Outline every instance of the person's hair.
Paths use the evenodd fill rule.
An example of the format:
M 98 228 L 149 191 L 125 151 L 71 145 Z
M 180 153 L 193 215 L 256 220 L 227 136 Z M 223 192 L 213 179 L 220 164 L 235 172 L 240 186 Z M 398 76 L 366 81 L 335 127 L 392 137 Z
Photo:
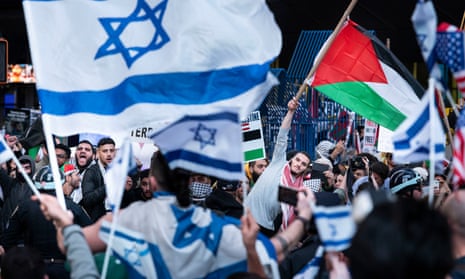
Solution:
M 65 151 L 66 157 L 69 158 L 70 158 L 71 154 L 71 152 L 70 148 L 66 145 L 61 143 L 59 143 L 55 145 L 55 149 L 61 149 L 61 150 Z
M 370 167 L 371 171 L 377 174 L 384 180 L 389 176 L 389 167 L 385 164 L 381 162 L 377 161 L 377 162 L 372 163 Z
M 260 159 L 248 162 L 249 167 L 252 168 L 254 165 L 255 167 L 256 162 L 260 160 L 265 160 L 268 165 L 269 163 L 269 159 L 267 158 L 262 158 L 264 159 Z
M 31 279 L 43 279 L 46 274 L 46 268 L 42 258 L 39 252 L 35 249 L 30 247 L 24 246 L 17 246 L 8 250 L 6 254 L 2 257 L 1 266 L 1 279 L 22 279 L 26 278 Z
M 370 214 L 360 224 L 357 231 L 352 240 L 351 247 L 345 252 L 349 259 L 352 278 L 356 279 L 363 278 L 377 278 L 381 279 L 402 278 L 445 278 L 453 265 L 451 237 L 448 223 L 444 216 L 437 211 L 428 207 L 427 203 L 410 200 L 399 199 L 396 203 L 384 203 L 376 206 Z
M 150 170 L 148 169 L 144 169 L 146 170 L 142 170 L 139 174 L 139 178 L 142 179 L 148 177 L 150 173 Z
M 158 185 L 164 190 L 175 194 L 178 202 L 180 206 L 185 207 L 189 206 L 191 202 L 190 197 L 190 191 L 188 187 L 189 176 L 190 172 L 180 169 L 171 170 L 166 160 L 160 151 L 156 151 L 152 156 L 151 161 L 150 171 L 150 175 L 154 176 L 156 180 Z
M 357 189 L 356 194 L 360 193 L 362 191 L 366 190 L 370 190 L 374 191 L 375 189 L 375 188 L 372 182 L 369 181 L 361 183 Z
M 98 148 L 104 145 L 109 144 L 116 145 L 114 140 L 112 138 L 106 137 L 104 138 L 103 138 L 98 141 L 97 148 Z
M 93 144 L 88 140 L 83 140 L 79 141 L 78 145 L 82 144 L 82 143 L 90 145 L 91 149 L 93 154 L 95 154 L 95 148 Z

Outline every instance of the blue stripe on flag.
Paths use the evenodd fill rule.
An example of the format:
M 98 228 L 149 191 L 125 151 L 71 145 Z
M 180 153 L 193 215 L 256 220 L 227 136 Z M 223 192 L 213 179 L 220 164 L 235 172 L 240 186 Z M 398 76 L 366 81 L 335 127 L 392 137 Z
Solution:
M 429 106 L 426 106 L 418 118 L 406 132 L 407 137 L 403 140 L 397 141 L 393 141 L 394 146 L 396 150 L 406 149 L 410 149 L 410 143 L 411 139 L 415 137 L 420 130 L 428 123 L 429 119 Z M 427 150 L 426 149 L 426 153 L 429 153 L 429 150 Z M 425 151 L 419 151 L 421 152 L 425 152 Z
M 237 113 L 227 112 L 221 112 L 217 113 L 214 113 L 206 115 L 186 115 L 169 126 L 174 126 L 180 123 L 191 121 L 217 121 L 226 120 L 230 121 L 234 123 L 238 123 L 238 117 Z M 161 133 L 163 133 L 164 129 L 160 131 L 155 133 L 150 137 L 155 137 Z
M 348 211 L 332 212 L 334 213 L 329 212 L 325 212 L 321 211 L 323 212 L 314 212 L 313 216 L 318 219 L 319 218 L 325 218 L 332 219 L 346 217 L 350 217 L 351 215 L 352 214 Z
M 118 248 L 115 246 L 121 245 L 125 245 L 120 242 L 121 241 L 128 243 L 135 243 L 139 245 L 147 244 L 148 249 L 142 251 L 138 251 L 140 257 L 151 255 L 154 261 L 155 269 L 157 273 L 157 278 L 164 278 L 169 279 L 171 278 L 170 274 L 169 269 L 165 263 L 164 263 L 162 255 L 158 246 L 152 243 L 148 242 L 143 239 L 137 238 L 123 232 L 116 230 L 114 235 L 115 239 L 113 243 L 113 247 Z M 130 272 L 129 278 L 147 278 L 138 272 L 133 262 L 129 262 L 127 255 L 122 255 L 118 253 L 117 254 L 114 248 L 114 256 L 124 262 L 127 269 L 129 274 Z M 102 233 L 110 234 L 110 227 L 104 226 L 102 225 L 100 229 Z
M 210 167 L 214 167 L 217 169 L 223 169 L 232 172 L 242 172 L 242 163 L 231 163 L 223 160 L 211 158 L 212 157 L 204 156 L 199 153 L 189 151 L 185 149 L 177 149 L 168 152 L 164 154 L 164 155 L 168 162 L 174 161 L 178 159 L 189 161 L 197 164 L 206 166 Z
M 347 239 L 337 240 L 328 240 L 324 241 L 322 240 L 324 247 L 333 246 L 339 246 L 349 244 L 351 243 L 351 238 L 345 238 Z
M 4 152 L 6 149 L 6 148 L 3 143 L 3 141 L 0 145 L 0 153 Z
M 52 91 L 39 88 L 38 93 L 41 100 L 48 100 L 42 103 L 42 110 L 43 114 L 62 115 L 67 115 L 75 113 L 94 113 L 102 115 L 112 115 L 120 113 L 130 106 L 141 103 L 152 103 L 182 105 L 206 104 L 235 97 L 251 89 L 266 80 L 269 67 L 269 62 L 261 65 L 249 65 L 220 70 L 214 70 L 206 72 L 176 73 L 169 73 L 134 76 L 128 78 L 114 88 L 98 91 L 82 91 L 60 92 Z
M 128 240 L 129 241 L 134 242 L 138 244 L 142 244 L 146 242 L 144 239 L 136 238 L 119 231 L 115 231 L 115 237 L 121 237 Z M 101 227 L 101 231 L 107 234 L 110 234 L 110 227 L 102 226 Z

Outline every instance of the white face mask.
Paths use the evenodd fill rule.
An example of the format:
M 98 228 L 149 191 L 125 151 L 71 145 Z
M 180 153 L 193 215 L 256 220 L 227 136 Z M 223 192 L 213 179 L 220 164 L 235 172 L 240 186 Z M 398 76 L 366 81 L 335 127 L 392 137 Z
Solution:
M 191 191 L 191 196 L 194 201 L 199 201 L 204 200 L 211 194 L 212 190 L 210 184 L 195 182 L 191 182 L 193 183 L 189 184 L 189 188 Z

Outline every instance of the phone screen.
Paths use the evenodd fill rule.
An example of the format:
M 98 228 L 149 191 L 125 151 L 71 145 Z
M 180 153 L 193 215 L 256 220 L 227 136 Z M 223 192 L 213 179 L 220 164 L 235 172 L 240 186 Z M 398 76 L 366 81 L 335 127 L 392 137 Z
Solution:
M 296 206 L 297 204 L 297 195 L 298 191 L 292 188 L 283 186 L 279 186 L 278 195 L 278 201 L 289 204 L 289 205 Z

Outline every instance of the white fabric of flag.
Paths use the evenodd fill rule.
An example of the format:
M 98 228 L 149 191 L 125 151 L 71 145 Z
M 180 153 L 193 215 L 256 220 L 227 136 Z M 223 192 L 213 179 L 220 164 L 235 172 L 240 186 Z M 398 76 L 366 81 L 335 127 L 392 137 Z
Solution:
M 437 17 L 433 2 L 429 1 L 419 0 L 416 5 L 413 13 L 411 19 L 417 38 L 417 42 L 420 48 L 424 60 L 431 77 L 435 78 L 437 80 L 436 87 L 442 92 L 449 90 L 446 81 L 444 80 L 442 72 L 437 62 L 438 58 L 436 54 L 435 48 L 437 37 Z
M 120 211 L 119 219 L 112 247 L 115 256 L 123 261 L 127 267 L 129 278 L 226 278 L 233 273 L 247 270 L 247 256 L 239 226 L 239 220 L 232 218 L 219 216 L 210 211 L 200 207 L 179 208 L 175 205 L 176 197 L 165 192 L 157 192 L 152 200 L 142 203 L 133 203 L 130 208 Z M 270 240 L 260 234 L 255 245 L 261 262 L 265 269 L 271 271 L 269 278 L 279 278 L 275 252 Z M 104 242 L 108 241 L 111 223 L 103 222 L 100 231 L 100 237 Z
M 23 4 L 31 53 L 37 79 L 37 87 L 44 120 L 49 122 L 53 134 L 64 136 L 85 132 L 104 134 L 116 139 L 123 138 L 135 127 L 149 123 L 155 125 L 172 120 L 189 111 L 209 112 L 212 105 L 233 106 L 240 107 L 242 119 L 259 106 L 277 80 L 269 71 L 270 65 L 280 52 L 282 43 L 281 33 L 272 13 L 264 0 L 220 1 L 198 0 L 137 0 L 81 1 L 58 0 L 54 1 L 24 0 Z
M 14 155 L 12 151 L 7 144 L 4 139 L 2 135 L 1 137 L 0 142 L 0 163 L 3 163 L 11 159 Z
M 433 89 L 430 85 L 427 92 L 423 97 L 417 111 L 408 116 L 408 117 L 394 132 L 392 137 L 394 147 L 393 160 L 398 163 L 419 162 L 425 160 L 429 160 L 430 151 L 434 153 L 437 161 L 445 159 L 445 133 L 436 107 L 435 105 L 432 115 L 430 115 L 429 100 L 429 94 L 434 94 Z M 430 140 L 434 141 L 434 150 L 430 150 Z M 435 132 L 431 133 L 431 128 Z
M 416 5 L 413 13 L 411 19 L 414 28 L 416 33 L 417 39 L 418 44 L 421 50 L 423 58 L 427 65 L 429 72 L 436 63 L 436 58 L 434 54 L 434 49 L 436 41 L 437 18 L 434 6 L 432 1 L 425 1 L 419 0 Z
M 136 161 L 133 155 L 132 148 L 132 144 L 128 137 L 126 138 L 123 143 L 121 147 L 117 150 L 116 156 L 110 165 L 104 176 L 107 196 L 107 199 L 112 210 L 118 210 L 124 191 L 126 180 L 128 173 L 135 170 L 137 166 Z
M 328 251 L 341 251 L 349 247 L 353 236 L 355 234 L 356 226 L 351 214 L 351 208 L 347 206 L 334 206 L 330 207 L 320 206 L 313 206 L 313 215 L 315 219 L 315 223 L 321 240 L 325 250 Z
M 242 134 L 240 121 L 236 109 L 230 108 L 217 108 L 214 113 L 203 115 L 186 115 L 169 126 L 155 133 L 150 136 L 153 141 L 159 148 L 165 157 L 171 169 L 180 168 L 191 171 L 213 176 L 227 180 L 241 180 L 244 175 L 243 169 Z

